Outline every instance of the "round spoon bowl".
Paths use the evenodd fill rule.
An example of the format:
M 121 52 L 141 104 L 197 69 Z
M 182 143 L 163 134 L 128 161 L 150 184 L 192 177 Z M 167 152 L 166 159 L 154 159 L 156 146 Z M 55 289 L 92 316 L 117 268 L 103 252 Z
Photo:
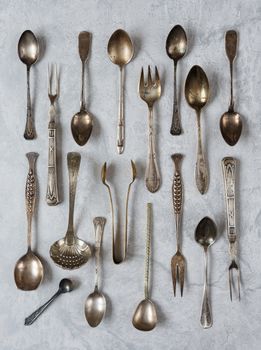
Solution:
M 134 49 L 133 44 L 130 37 L 129 37 L 128 33 L 121 29 L 117 29 L 111 36 L 109 40 L 107 50 L 109 57 L 113 63 L 121 67 L 129 63 L 132 58 L 134 53 Z
M 149 299 L 144 299 L 138 305 L 133 317 L 132 322 L 134 327 L 139 330 L 144 331 L 150 331 L 154 329 L 157 323 L 157 315 L 155 306 L 151 300 Z
M 81 110 L 81 111 L 74 115 L 71 122 L 71 129 L 73 137 L 76 143 L 81 146 L 85 145 L 89 139 L 91 135 L 93 127 L 93 119 L 91 115 L 87 112 L 85 110 Z
M 85 304 L 85 316 L 87 321 L 91 327 L 95 327 L 99 325 L 101 322 L 105 314 L 106 310 L 106 300 L 103 294 L 96 290 L 87 297 Z
M 208 218 L 210 217 L 204 217 L 199 223 L 196 229 L 195 234 L 195 240 L 205 249 L 212 245 L 215 241 L 216 240 L 217 232 L 216 226 L 212 219 Z
M 169 57 L 173 60 L 177 62 L 180 59 L 185 55 L 187 48 L 187 39 L 186 34 L 184 30 L 180 25 L 175 25 L 172 29 L 169 34 L 166 41 L 166 51 Z
M 35 290 L 40 284 L 43 278 L 43 272 L 44 274 L 43 266 L 39 258 L 29 249 L 28 252 L 18 260 L 15 266 L 14 274 L 15 282 L 18 288 L 25 291 Z
M 221 116 L 220 123 L 220 127 L 221 133 L 224 139 L 230 146 L 234 146 L 238 141 L 241 135 L 242 129 L 242 123 L 241 116 L 237 112 L 229 111 L 228 111 Z
M 19 40 L 18 45 L 18 54 L 21 61 L 28 66 L 30 66 L 36 62 L 39 56 L 39 44 L 37 39 L 31 30 L 27 30 L 22 33 L 22 34 Z
M 62 292 L 60 293 L 64 293 L 71 292 L 73 289 L 73 284 L 71 280 L 66 278 L 64 279 L 62 279 L 59 284 L 59 290 Z

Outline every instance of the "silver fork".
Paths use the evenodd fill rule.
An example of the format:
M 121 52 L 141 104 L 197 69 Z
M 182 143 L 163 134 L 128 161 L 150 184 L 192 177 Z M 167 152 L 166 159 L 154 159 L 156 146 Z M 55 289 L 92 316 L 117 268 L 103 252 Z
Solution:
M 146 186 L 149 191 L 153 193 L 159 189 L 161 180 L 159 171 L 156 159 L 155 142 L 153 123 L 153 106 L 156 100 L 160 99 L 161 93 L 161 86 L 159 74 L 156 65 L 155 68 L 155 77 L 153 81 L 152 79 L 150 66 L 148 66 L 148 74 L 146 83 L 144 77 L 144 72 L 142 67 L 139 86 L 139 93 L 141 98 L 147 103 L 149 111 L 149 144 L 148 159 L 146 168 L 145 177 Z
M 58 183 L 57 178 L 57 163 L 56 136 L 57 132 L 55 103 L 58 97 L 59 93 L 59 84 L 58 80 L 57 67 L 55 63 L 53 70 L 52 65 L 48 65 L 48 96 L 50 101 L 49 116 L 48 132 L 49 136 L 48 161 L 48 173 L 47 186 L 46 201 L 48 205 L 52 206 L 56 205 L 60 202 L 59 199 Z
M 222 168 L 225 187 L 225 192 L 227 215 L 227 232 L 229 244 L 229 253 L 231 261 L 229 268 L 229 282 L 230 298 L 232 302 L 232 298 L 233 290 L 237 291 L 238 298 L 240 301 L 240 270 L 237 261 L 237 237 L 236 230 L 235 207 L 235 188 L 236 166 L 236 159 L 229 157 L 225 157 L 222 161 Z M 236 274 L 236 284 L 234 281 L 233 275 Z

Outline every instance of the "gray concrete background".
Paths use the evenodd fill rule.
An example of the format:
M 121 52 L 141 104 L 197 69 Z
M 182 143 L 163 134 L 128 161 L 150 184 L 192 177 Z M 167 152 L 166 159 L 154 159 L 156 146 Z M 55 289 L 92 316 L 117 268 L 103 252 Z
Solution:
M 1 350 L 61 350 L 99 349 L 142 350 L 203 349 L 260 350 L 261 330 L 260 238 L 261 234 L 260 185 L 261 159 L 260 153 L 261 29 L 261 5 L 258 0 L 220 1 L 209 0 L 143 1 L 79 1 L 6 1 L 0 0 L 0 137 L 1 143 L 0 192 L 1 251 L 0 270 L 0 308 Z M 94 260 L 75 272 L 66 272 L 55 266 L 49 257 L 49 246 L 66 232 L 68 209 L 68 178 L 66 166 L 66 152 L 75 150 L 81 153 L 82 157 L 76 201 L 75 224 L 78 235 L 93 244 L 94 238 L 92 219 L 100 214 L 107 218 L 103 249 L 102 287 L 108 301 L 108 311 L 104 322 L 96 329 L 91 329 L 86 323 L 83 310 L 85 299 L 94 287 Z M 24 154 L 29 151 L 36 151 L 40 154 L 37 165 L 40 198 L 33 230 L 34 246 L 45 262 L 46 276 L 39 290 L 28 293 L 17 290 L 13 278 L 13 270 L 16 260 L 26 251 L 26 219 L 24 205 L 24 188 L 28 165 Z M 235 156 L 239 161 L 237 221 L 240 240 L 240 264 L 242 276 L 242 299 L 240 303 L 229 301 L 227 266 L 229 262 L 225 226 L 223 186 L 220 162 L 223 156 Z M 137 95 L 137 87 L 141 65 L 157 65 L 162 79 L 163 94 L 155 109 L 159 163 L 163 181 L 160 191 L 153 195 L 147 192 L 143 182 L 147 150 L 147 108 Z M 210 168 L 210 186 L 207 195 L 201 196 L 196 189 L 193 176 L 196 144 L 196 120 L 193 110 L 187 106 L 183 93 L 184 81 L 189 70 L 195 63 L 201 65 L 207 73 L 211 89 L 211 98 L 202 115 L 204 141 Z M 48 122 L 48 106 L 46 77 L 48 62 L 58 62 L 61 70 L 61 94 L 59 100 L 60 135 L 59 140 L 60 179 L 63 202 L 57 207 L 48 207 L 45 202 L 47 172 Z M 131 196 L 130 214 L 129 255 L 127 262 L 116 267 L 111 260 L 111 219 L 107 193 L 100 181 L 100 167 L 105 160 L 111 165 L 110 177 L 123 227 L 124 199 L 130 171 L 129 162 L 131 158 L 137 162 L 138 178 Z M 185 156 L 182 168 L 185 190 L 183 230 L 183 252 L 187 259 L 188 271 L 183 299 L 173 297 L 170 270 L 170 259 L 175 251 L 174 220 L 171 199 L 171 188 L 173 165 L 169 155 L 181 151 Z M 116 134 L 118 70 L 107 57 L 106 49 L 108 40 L 113 31 L 121 27 L 128 31 L 135 44 L 135 57 L 126 69 L 126 151 L 121 157 L 116 154 Z M 146 334 L 136 331 L 130 322 L 136 306 L 143 296 L 143 269 L 145 234 L 146 201 L 153 201 L 154 214 L 152 280 L 152 298 L 158 308 L 159 324 L 153 332 Z M 94 132 L 87 146 L 80 148 L 73 141 L 70 130 L 70 118 L 79 108 L 80 86 L 80 63 L 77 50 L 77 36 L 82 29 L 93 33 L 91 55 L 88 65 L 88 107 L 95 117 Z M 233 149 L 226 145 L 219 131 L 219 117 L 227 108 L 229 100 L 229 68 L 224 49 L 224 32 L 232 28 L 239 31 L 239 49 L 235 67 L 235 88 L 236 108 L 244 118 L 244 129 L 239 143 Z M 203 252 L 194 240 L 194 230 L 200 219 L 207 215 L 217 222 L 219 236 L 210 253 L 211 293 L 214 323 L 212 329 L 203 330 L 199 323 L 203 281 Z M 186 29 L 189 42 L 188 54 L 180 63 L 178 70 L 178 81 L 181 88 L 181 112 L 184 135 L 174 138 L 169 133 L 172 110 L 173 81 L 172 64 L 165 52 L 165 40 L 171 28 L 179 23 Z M 32 95 L 38 139 L 30 142 L 23 139 L 26 110 L 26 69 L 17 57 L 17 42 L 24 29 L 32 29 L 41 40 L 42 56 L 31 72 Z M 24 318 L 49 298 L 56 291 L 60 278 L 67 276 L 77 281 L 78 287 L 72 294 L 61 297 L 32 327 L 23 327 Z

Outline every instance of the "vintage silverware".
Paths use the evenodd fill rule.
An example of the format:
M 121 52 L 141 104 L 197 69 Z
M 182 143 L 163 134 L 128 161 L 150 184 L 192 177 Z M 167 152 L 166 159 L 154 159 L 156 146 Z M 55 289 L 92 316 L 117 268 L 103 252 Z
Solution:
M 35 206 L 37 191 L 37 183 L 35 167 L 36 160 L 39 153 L 31 152 L 26 154 L 29 164 L 29 169 L 26 182 L 25 193 L 25 198 L 27 219 L 28 223 L 27 240 L 27 247 L 28 245 L 27 253 L 20 258 L 17 262 L 15 266 L 14 273 L 15 282 L 17 287 L 22 290 L 28 291 L 37 289 L 43 278 L 44 272 L 43 266 L 41 261 L 33 252 L 31 247 L 32 239 L 32 221 L 35 210 Z
M 183 155 L 181 154 L 173 154 L 171 157 L 175 165 L 175 169 L 172 187 L 172 196 L 174 212 L 175 216 L 176 228 L 177 252 L 172 258 L 171 261 L 172 278 L 173 284 L 174 296 L 176 296 L 176 282 L 178 281 L 180 285 L 181 296 L 183 296 L 183 291 L 185 276 L 186 265 L 186 261 L 181 251 L 180 243 L 181 225 L 182 216 L 183 210 L 183 187 L 180 168 Z
M 39 44 L 37 39 L 32 31 L 26 29 L 22 34 L 19 40 L 18 45 L 18 54 L 21 61 L 26 65 L 27 69 L 27 111 L 26 124 L 24 134 L 24 138 L 28 140 L 33 140 L 36 136 L 34 124 L 34 120 L 32 114 L 32 110 L 30 92 L 30 69 L 32 65 L 36 62 L 39 57 Z
M 197 66 L 193 66 L 188 74 L 185 85 L 185 96 L 188 104 L 196 111 L 197 119 L 198 144 L 197 149 L 197 158 L 195 175 L 196 183 L 198 189 L 201 194 L 207 193 L 209 183 L 209 179 L 207 163 L 204 157 L 202 145 L 201 134 L 201 127 L 200 118 L 201 110 L 207 102 L 209 97 L 209 85 L 207 77 L 205 73 L 202 68 L 196 65 Z
M 123 153 L 125 145 L 125 127 L 124 104 L 124 67 L 130 62 L 132 58 L 134 53 L 134 49 L 133 44 L 130 37 L 127 32 L 121 29 L 117 29 L 111 36 L 108 43 L 107 50 L 110 60 L 115 64 L 119 66 L 120 70 L 120 77 L 119 100 L 119 111 L 118 115 L 117 136 L 117 149 L 119 154 Z
M 89 139 L 91 135 L 93 127 L 93 118 L 91 114 L 86 110 L 85 91 L 85 66 L 89 53 L 91 42 L 91 33 L 84 31 L 79 33 L 78 40 L 78 44 L 79 54 L 82 64 L 82 79 L 81 100 L 80 111 L 74 115 L 71 121 L 71 129 L 73 137 L 76 143 L 81 146 L 85 145 Z
M 106 310 L 106 300 L 104 295 L 99 291 L 98 282 L 98 277 L 100 266 L 100 253 L 104 228 L 106 221 L 106 219 L 102 217 L 97 217 L 93 220 L 95 231 L 95 265 L 96 263 L 95 272 L 95 285 L 94 292 L 89 295 L 86 300 L 85 305 L 85 316 L 88 323 L 91 327 L 95 327 L 99 325 L 103 318 L 105 314 Z
M 173 111 L 172 122 L 170 132 L 173 135 L 180 135 L 182 132 L 178 103 L 176 78 L 177 76 L 177 65 L 179 60 L 185 55 L 187 48 L 187 38 L 186 33 L 182 26 L 176 24 L 172 29 L 168 35 L 166 42 L 166 51 L 168 56 L 173 60 L 174 64 L 174 94 Z
M 48 172 L 47 185 L 46 200 L 47 204 L 51 206 L 56 205 L 60 202 L 59 197 L 58 185 L 57 172 L 57 157 L 56 138 L 57 134 L 56 113 L 55 103 L 59 95 L 59 85 L 57 71 L 57 65 L 54 66 L 54 72 L 52 75 L 52 67 L 48 66 L 48 96 L 50 101 L 49 114 L 48 133 L 49 137 L 48 158 Z M 52 89 L 52 79 L 54 82 L 55 87 Z
M 152 218 L 152 204 L 147 202 L 147 222 L 146 245 L 145 268 L 144 293 L 145 297 L 138 305 L 133 316 L 132 322 L 134 327 L 139 330 L 144 331 L 150 331 L 154 329 L 157 323 L 157 314 L 156 309 L 154 304 L 151 300 L 149 291 L 150 263 L 151 236 Z
M 25 323 L 23 323 L 27 326 L 32 325 L 36 320 L 49 306 L 56 298 L 62 294 L 70 292 L 73 290 L 73 284 L 71 280 L 69 279 L 62 279 L 59 284 L 59 288 L 57 292 L 43 305 L 34 312 L 29 316 L 25 319 Z
M 147 81 L 145 84 L 144 77 L 143 67 L 141 73 L 139 87 L 139 92 L 141 99 L 147 103 L 149 111 L 149 138 L 148 145 L 149 143 L 148 155 L 148 159 L 146 169 L 145 178 L 146 186 L 149 191 L 153 193 L 159 189 L 161 180 L 158 167 L 156 158 L 155 141 L 153 122 L 153 106 L 156 100 L 160 99 L 161 93 L 161 84 L 159 74 L 156 66 L 155 69 L 155 77 L 152 81 L 150 65 L 148 68 L 148 76 Z
M 78 238 L 74 230 L 73 220 L 76 189 L 77 183 L 77 178 L 80 165 L 81 157 L 80 153 L 74 152 L 69 152 L 67 155 L 67 161 L 69 176 L 69 217 L 68 226 L 66 234 L 64 238 L 57 241 L 51 246 L 50 251 L 50 255 L 54 262 L 59 266 L 65 269 L 75 269 L 80 267 L 88 261 L 91 256 L 91 250 L 88 244 L 84 241 Z
M 238 141 L 240 137 L 242 129 L 242 122 L 240 114 L 234 111 L 233 85 L 233 63 L 236 56 L 237 50 L 237 32 L 233 30 L 226 31 L 225 42 L 225 47 L 227 56 L 229 60 L 230 66 L 230 76 L 231 80 L 230 85 L 230 103 L 228 111 L 224 113 L 221 117 L 220 122 L 220 128 L 222 135 L 224 139 L 230 146 L 234 146 Z
M 223 174 L 225 189 L 226 209 L 227 213 L 227 232 L 229 244 L 229 251 L 231 262 L 229 269 L 229 283 L 230 297 L 232 302 L 232 294 L 233 289 L 237 290 L 238 299 L 240 300 L 240 272 L 238 264 L 237 254 L 237 246 L 238 242 L 236 225 L 235 208 L 235 192 L 236 170 L 236 159 L 231 157 L 225 157 L 222 161 L 222 166 Z M 237 278 L 237 285 L 233 280 L 233 270 L 236 274 Z
M 201 315 L 200 321 L 203 328 L 210 328 L 213 324 L 211 308 L 208 289 L 208 248 L 215 242 L 217 234 L 216 226 L 212 219 L 208 217 L 204 217 L 199 223 L 196 229 L 195 234 L 195 240 L 203 247 L 205 255 L 205 279 L 204 284 L 203 297 Z
M 111 189 L 106 180 L 107 170 L 107 166 L 106 161 L 104 164 L 102 168 L 101 175 L 102 183 L 107 187 L 109 195 L 111 209 L 112 221 L 112 252 L 113 260 L 115 264 L 118 264 L 124 261 L 126 257 L 127 253 L 128 230 L 128 214 L 129 198 L 131 187 L 135 180 L 137 175 L 135 163 L 131 160 L 132 178 L 130 183 L 129 183 L 126 197 L 125 212 L 125 217 L 124 240 L 124 244 L 123 253 L 121 252 L 121 248 L 116 240 L 115 229 L 115 221 L 114 208 L 112 196 Z

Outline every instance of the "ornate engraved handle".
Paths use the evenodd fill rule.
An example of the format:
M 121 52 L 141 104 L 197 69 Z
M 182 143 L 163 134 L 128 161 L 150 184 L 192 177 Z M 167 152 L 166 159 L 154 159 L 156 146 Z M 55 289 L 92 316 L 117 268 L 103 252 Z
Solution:
M 235 209 L 235 187 L 236 165 L 236 159 L 235 159 L 231 157 L 225 157 L 222 161 L 223 179 L 224 177 L 225 193 L 226 204 L 227 216 L 227 230 L 228 238 L 230 243 L 234 243 L 236 240 L 236 232 Z
M 58 180 L 57 179 L 57 161 L 56 138 L 56 120 L 55 122 L 56 114 L 55 108 L 52 104 L 49 110 L 49 117 L 50 119 L 48 127 L 49 139 L 48 162 L 48 172 L 47 187 L 46 200 L 47 204 L 51 206 L 59 204 Z
M 174 61 L 174 92 L 173 111 L 172 122 L 170 132 L 173 135 L 180 135 L 182 132 L 180 119 L 179 112 L 177 94 L 177 85 L 176 81 L 177 61 Z
M 98 291 L 98 277 L 100 265 L 100 252 L 102 241 L 104 230 L 105 222 L 106 224 L 106 219 L 103 217 L 97 217 L 95 218 L 94 218 L 93 222 L 95 230 L 95 291 Z
M 212 316 L 210 303 L 208 293 L 208 263 L 207 248 L 204 249 L 205 255 L 205 278 L 203 295 L 202 308 L 201 312 L 201 316 L 200 321 L 203 328 L 209 328 L 211 327 L 213 322 L 212 320 Z
M 147 189 L 151 192 L 153 193 L 157 191 L 159 189 L 160 185 L 160 181 L 161 181 L 158 167 L 156 159 L 155 144 L 153 125 L 153 121 L 152 108 L 149 108 L 149 147 L 148 158 L 145 176 L 146 180 L 145 179 Z
M 118 116 L 117 135 L 117 149 L 119 154 L 122 154 L 124 150 L 125 142 L 125 126 L 124 107 L 124 68 L 120 66 L 120 81 L 119 100 L 119 112 Z
M 27 66 L 27 113 L 25 129 L 24 134 L 24 138 L 27 140 L 31 140 L 35 138 L 36 137 L 33 119 L 32 116 L 31 100 L 30 93 L 30 66 Z
M 39 154 L 34 152 L 26 153 L 26 157 L 28 158 L 29 165 L 29 169 L 26 181 L 25 193 L 26 213 L 27 213 L 28 229 L 27 239 L 28 245 L 28 249 L 31 249 L 31 232 L 32 220 L 35 209 L 36 196 L 37 186 L 35 167 L 36 160 Z

